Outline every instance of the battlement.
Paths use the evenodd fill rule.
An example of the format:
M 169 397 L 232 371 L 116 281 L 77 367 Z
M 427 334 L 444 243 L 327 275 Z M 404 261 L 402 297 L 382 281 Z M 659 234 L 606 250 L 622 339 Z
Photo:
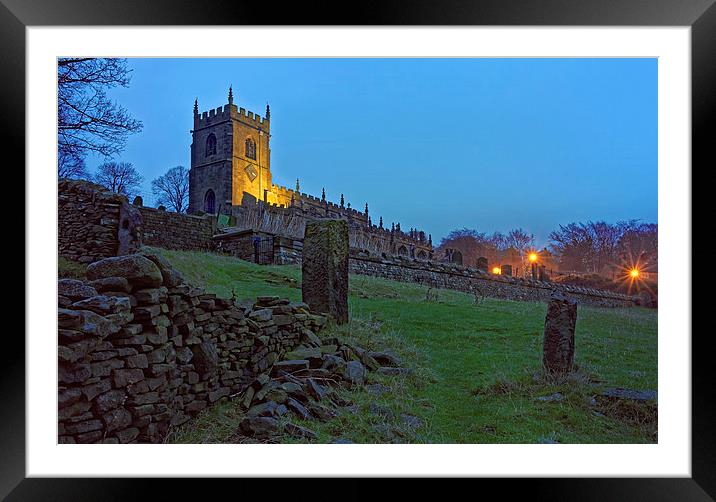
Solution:
M 433 250 L 426 233 L 422 231 L 422 239 L 420 238 L 421 230 L 413 229 L 414 235 L 398 229 L 393 231 L 389 228 L 381 227 L 373 222 L 369 224 L 364 211 L 361 211 L 347 205 L 342 206 L 338 203 L 303 192 L 299 192 L 281 185 L 271 184 L 271 191 L 281 199 L 289 201 L 293 198 L 295 205 L 307 204 L 324 215 L 323 211 L 342 217 L 355 218 L 354 226 L 368 233 L 386 240 L 391 240 L 397 244 L 413 245 L 421 248 Z M 290 201 L 285 205 L 290 206 Z
M 232 117 L 242 122 L 247 123 L 256 127 L 260 127 L 265 130 L 268 130 L 270 125 L 270 119 L 263 117 L 256 113 L 249 111 L 242 107 L 237 110 L 236 115 Z M 231 106 L 236 110 L 236 106 L 232 105 Z
M 246 124 L 256 128 L 260 128 L 265 131 L 270 131 L 270 119 L 267 117 L 263 117 L 256 113 L 248 111 L 244 108 L 240 108 L 233 104 L 226 104 L 222 107 L 213 108 L 207 111 L 199 112 L 195 112 L 194 119 L 194 130 L 199 129 L 232 119 Z
M 295 196 L 296 195 L 294 190 L 288 188 L 283 186 L 274 184 L 272 183 L 271 187 L 271 191 L 277 194 L 284 196 L 289 197 L 293 195 Z
M 214 124 L 221 121 L 228 120 L 231 116 L 228 104 L 223 107 L 219 107 L 202 112 L 201 115 L 195 113 L 195 125 L 198 117 L 199 127 L 203 127 Z
M 363 213 L 347 206 L 342 207 L 336 203 L 328 200 L 324 201 L 320 198 L 304 192 L 297 192 L 294 190 L 280 185 L 272 184 L 271 191 L 275 194 L 289 199 L 293 196 L 297 204 L 302 200 L 325 208 L 327 206 L 329 209 L 334 211 L 357 216 L 363 215 Z

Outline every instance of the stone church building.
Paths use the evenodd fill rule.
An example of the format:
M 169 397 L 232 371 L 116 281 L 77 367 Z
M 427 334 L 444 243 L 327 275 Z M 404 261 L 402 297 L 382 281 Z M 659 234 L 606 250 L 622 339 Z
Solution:
M 229 87 L 228 103 L 221 107 L 200 113 L 197 100 L 194 104 L 194 122 L 192 131 L 191 158 L 191 168 L 189 174 L 189 213 L 229 214 L 234 206 L 261 203 L 268 207 L 289 208 L 300 211 L 311 217 L 348 219 L 352 226 L 357 226 L 378 236 L 382 235 L 396 242 L 396 254 L 417 254 L 426 258 L 432 254 L 432 241 L 416 228 L 404 233 L 399 226 L 390 230 L 383 229 L 382 218 L 378 226 L 373 224 L 369 215 L 367 202 L 362 212 L 344 204 L 343 194 L 339 203 L 326 201 L 325 190 L 320 198 L 301 192 L 298 179 L 294 190 L 273 183 L 271 171 L 270 126 L 270 109 L 267 104 L 264 117 L 234 105 L 233 90 Z

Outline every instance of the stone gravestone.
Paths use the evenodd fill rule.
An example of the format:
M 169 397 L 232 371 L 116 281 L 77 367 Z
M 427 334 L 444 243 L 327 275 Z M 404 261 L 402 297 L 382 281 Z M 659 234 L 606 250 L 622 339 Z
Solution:
M 452 250 L 452 252 L 450 260 L 451 262 L 460 265 L 464 264 L 463 263 L 463 258 L 462 253 L 458 250 Z
M 302 269 L 302 294 L 303 300 L 313 312 L 327 313 L 334 317 L 339 325 L 348 322 L 348 257 L 349 249 L 348 226 L 346 220 L 318 220 L 311 221 L 306 224 L 303 246 Z
M 488 268 L 488 261 L 486 257 L 478 257 L 477 260 L 476 264 L 476 268 L 484 272 L 487 272 Z
M 544 265 L 540 265 L 539 267 L 538 274 L 539 281 L 544 282 L 549 282 L 550 278 L 548 274 Z
M 501 266 L 501 275 L 510 276 L 512 276 L 513 275 L 512 270 L 512 266 L 508 264 L 505 264 Z
M 118 246 L 116 252 L 117 255 L 121 256 L 135 253 L 142 245 L 142 216 L 139 210 L 135 206 L 130 206 L 127 202 L 123 202 L 120 207 L 119 216 L 119 225 L 117 233 Z
M 645 307 L 652 308 L 656 307 L 656 301 L 654 296 L 650 292 L 646 290 L 642 290 L 637 294 L 638 300 L 638 305 Z
M 574 359 L 575 341 L 574 337 L 577 313 L 577 301 L 567 296 L 561 291 L 554 291 L 549 302 L 544 329 L 543 356 L 543 366 L 548 373 L 566 374 L 572 370 Z

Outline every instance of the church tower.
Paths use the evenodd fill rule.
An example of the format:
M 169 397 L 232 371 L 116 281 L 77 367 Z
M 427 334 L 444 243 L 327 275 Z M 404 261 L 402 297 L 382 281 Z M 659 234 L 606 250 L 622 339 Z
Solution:
M 221 107 L 199 113 L 198 102 L 194 102 L 194 126 L 192 131 L 191 158 L 191 168 L 189 174 L 189 213 L 194 214 L 202 212 L 215 214 L 228 205 L 240 205 L 245 191 L 259 200 L 264 200 L 272 190 L 272 182 L 270 168 L 270 110 L 267 104 L 265 118 L 234 105 L 233 89 L 229 87 L 228 103 Z

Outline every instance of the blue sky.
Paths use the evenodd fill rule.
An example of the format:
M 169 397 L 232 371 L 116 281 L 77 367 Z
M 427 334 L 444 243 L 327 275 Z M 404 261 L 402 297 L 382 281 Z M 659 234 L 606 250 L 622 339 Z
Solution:
M 193 102 L 198 97 L 201 112 L 225 104 L 229 84 L 233 84 L 236 105 L 263 115 L 267 101 L 272 109 L 272 170 L 274 182 L 292 187 L 300 177 L 302 190 L 319 195 L 324 186 L 329 199 L 337 201 L 342 193 L 357 208 L 368 202 L 375 223 L 382 214 L 385 223 L 400 222 L 403 228 L 420 227 L 438 241 L 452 229 L 466 227 L 488 232 L 521 227 L 535 234 L 538 246 L 544 244 L 551 229 L 573 221 L 638 219 L 657 223 L 657 59 L 129 59 L 133 77 L 129 88 L 115 90 L 110 95 L 144 123 L 144 131 L 131 137 L 120 160 L 132 162 L 145 177 L 143 196 L 151 204 L 150 181 L 175 165 L 188 165 Z M 102 159 L 88 158 L 91 171 Z

